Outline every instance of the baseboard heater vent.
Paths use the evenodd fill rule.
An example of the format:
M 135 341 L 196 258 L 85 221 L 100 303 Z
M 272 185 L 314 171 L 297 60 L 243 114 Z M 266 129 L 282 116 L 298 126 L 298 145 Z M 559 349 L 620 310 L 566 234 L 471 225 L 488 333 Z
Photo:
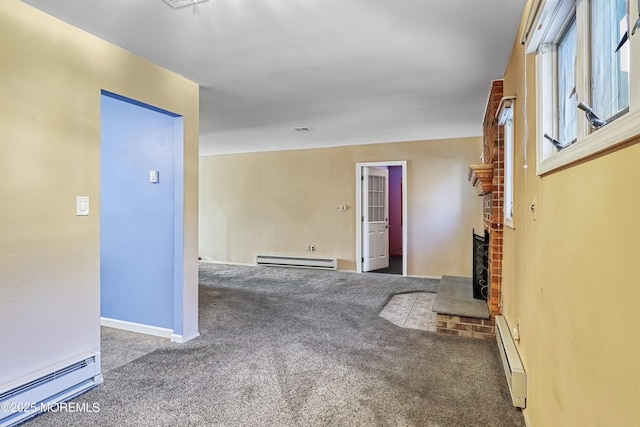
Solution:
M 508 325 L 504 316 L 495 316 L 496 330 L 496 338 L 506 377 L 514 406 L 522 408 L 526 408 L 526 399 L 527 383 L 526 374 Z
M 13 426 L 44 411 L 54 408 L 58 404 L 71 399 L 102 383 L 102 376 L 100 372 L 100 353 L 84 355 L 44 375 L 39 375 L 31 380 L 5 390 L 0 390 L 0 427 L 6 427 Z
M 257 265 L 287 267 L 308 268 L 330 270 L 337 270 L 337 258 L 331 258 L 301 257 L 283 256 L 256 255 L 256 261 Z

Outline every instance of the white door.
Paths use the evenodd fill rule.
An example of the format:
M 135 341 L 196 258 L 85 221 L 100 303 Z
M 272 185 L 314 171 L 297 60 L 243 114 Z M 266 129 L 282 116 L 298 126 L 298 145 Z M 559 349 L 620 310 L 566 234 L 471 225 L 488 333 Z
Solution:
M 388 168 L 362 167 L 362 232 L 363 272 L 389 267 L 389 257 L 388 250 L 389 246 L 388 201 Z

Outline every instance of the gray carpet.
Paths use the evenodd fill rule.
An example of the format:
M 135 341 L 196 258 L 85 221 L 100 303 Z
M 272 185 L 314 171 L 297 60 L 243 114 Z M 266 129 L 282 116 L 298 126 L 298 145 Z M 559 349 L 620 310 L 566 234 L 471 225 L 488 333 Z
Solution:
M 243 267 L 202 263 L 200 267 L 200 338 L 183 345 L 171 344 L 105 374 L 105 384 L 77 398 L 76 402 L 99 403 L 99 413 L 46 413 L 28 422 L 27 426 L 429 426 L 524 426 L 522 415 L 511 404 L 495 343 L 397 327 L 377 315 L 394 292 L 437 291 L 438 281 L 380 274 L 362 274 L 262 267 Z

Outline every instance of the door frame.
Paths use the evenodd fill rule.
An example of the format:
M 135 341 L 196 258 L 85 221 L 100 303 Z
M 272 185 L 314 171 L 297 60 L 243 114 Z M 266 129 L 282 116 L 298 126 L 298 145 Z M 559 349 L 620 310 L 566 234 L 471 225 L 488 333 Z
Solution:
M 390 220 L 389 216 L 391 211 L 389 204 L 391 200 L 389 193 L 390 186 L 389 181 L 390 172 L 388 167 L 370 167 L 366 166 L 362 168 L 362 201 L 361 205 L 362 209 L 362 219 L 361 223 L 362 231 L 362 250 L 363 254 L 361 259 L 363 272 L 376 271 L 380 269 L 388 268 L 390 264 Z M 368 208 L 372 204 L 371 195 L 372 185 L 371 178 L 383 178 L 384 185 L 382 194 L 384 195 L 383 206 L 383 213 L 382 217 L 374 217 L 376 221 L 372 221 L 371 213 Z
M 408 276 L 408 246 L 407 242 L 408 232 L 408 211 L 407 206 L 408 202 L 407 191 L 408 186 L 407 177 L 407 160 L 401 161 L 360 162 L 356 163 L 356 180 L 356 201 L 355 205 L 356 221 L 356 273 L 362 273 L 362 256 L 363 252 L 362 247 L 363 242 L 362 237 L 362 184 L 361 179 L 363 167 L 377 167 L 402 166 L 402 217 L 403 231 L 402 235 L 403 255 L 403 276 Z

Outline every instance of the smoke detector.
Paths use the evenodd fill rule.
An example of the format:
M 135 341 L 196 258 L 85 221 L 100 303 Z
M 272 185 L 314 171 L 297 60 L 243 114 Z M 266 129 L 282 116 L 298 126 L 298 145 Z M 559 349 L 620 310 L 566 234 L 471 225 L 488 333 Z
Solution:
M 166 3 L 173 8 L 178 8 L 191 5 L 195 5 L 195 4 L 203 2 L 208 0 L 164 0 L 165 4 Z
M 311 131 L 311 128 L 307 126 L 302 126 L 304 127 L 295 127 L 291 129 L 298 132 L 307 132 Z

